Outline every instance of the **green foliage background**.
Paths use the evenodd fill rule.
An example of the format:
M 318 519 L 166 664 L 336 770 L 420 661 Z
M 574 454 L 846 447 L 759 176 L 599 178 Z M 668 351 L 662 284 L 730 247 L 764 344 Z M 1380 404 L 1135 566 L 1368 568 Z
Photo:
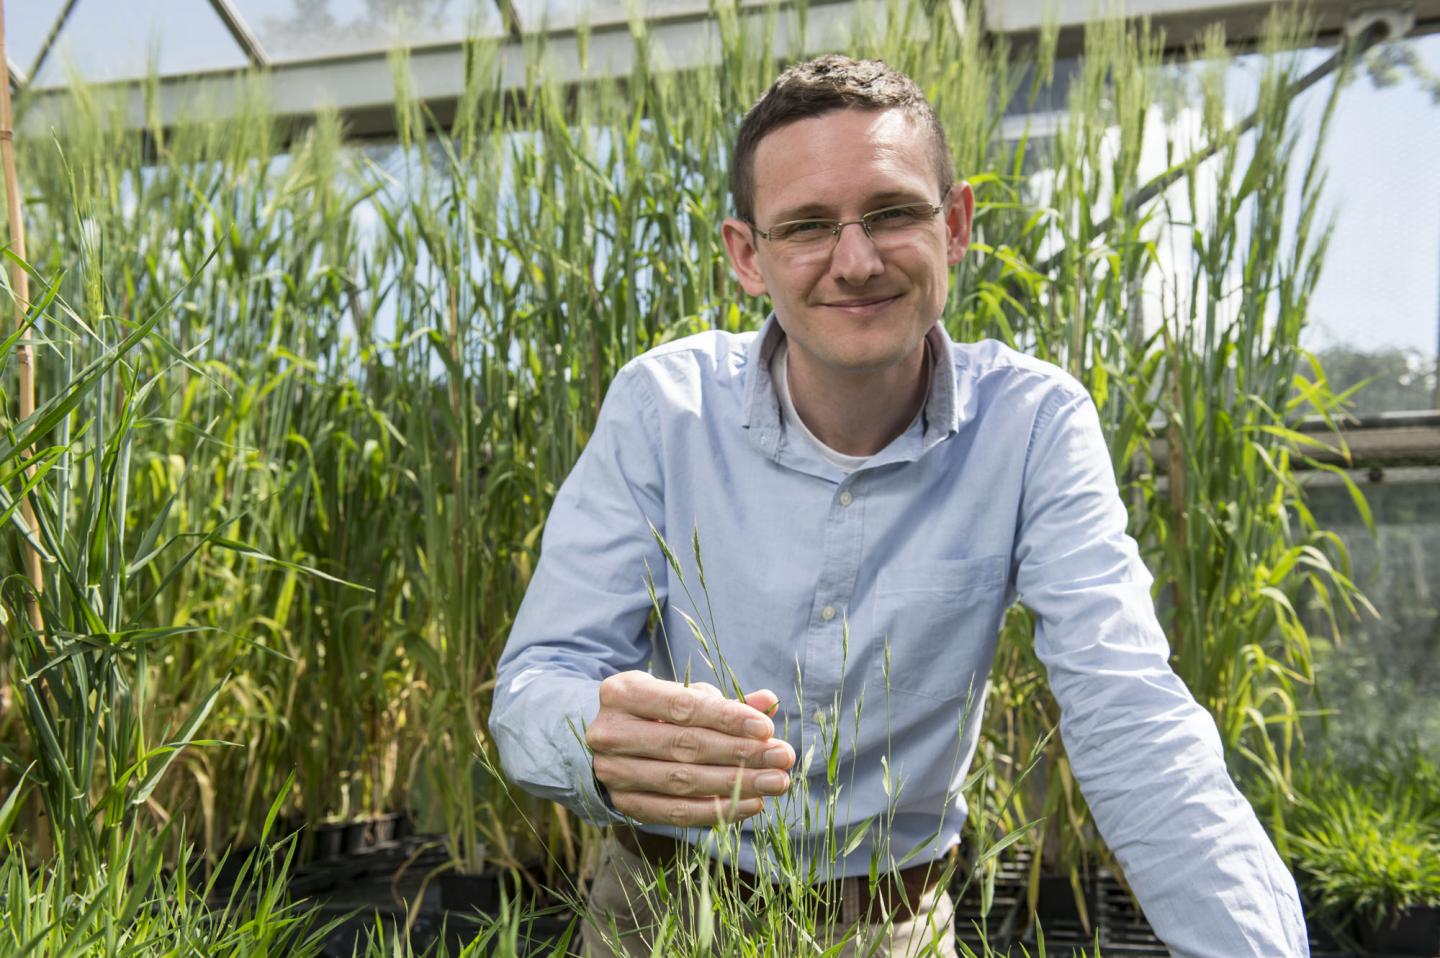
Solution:
M 730 140 L 740 117 L 777 71 L 771 44 L 780 16 L 803 36 L 805 10 L 746 18 L 717 5 L 718 66 L 666 70 L 637 29 L 635 74 L 570 90 L 554 85 L 539 46 L 522 89 L 503 88 L 495 46 L 472 43 L 456 122 L 441 129 L 411 97 L 407 59 L 395 57 L 400 140 L 392 149 L 354 148 L 337 117 L 322 116 L 290 142 L 255 94 L 235 118 L 127 131 L 103 91 L 80 89 L 61 129 L 19 141 L 34 273 L 57 297 L 34 308 L 42 401 L 74 401 L 35 431 L 15 422 L 12 393 L 0 405 L 7 445 L 0 484 L 11 501 L 20 493 L 19 452 L 37 439 L 51 468 L 38 488 L 42 530 L 23 530 L 15 512 L 0 531 L 9 684 L 20 695 L 0 718 L 10 783 L 34 760 L 48 813 L 98 854 L 123 826 L 182 818 L 207 850 L 255 838 L 277 793 L 287 812 L 314 823 L 405 806 L 449 834 L 458 864 L 515 863 L 539 839 L 573 867 L 585 832 L 565 813 L 511 794 L 476 758 L 493 752 L 484 724 L 495 661 L 534 564 L 548 504 L 588 436 L 612 373 L 635 353 L 700 328 L 753 329 L 766 309 L 737 289 L 719 244 Z M 919 80 L 948 128 L 959 169 L 977 191 L 976 243 L 956 274 L 945 322 L 955 338 L 997 337 L 1065 367 L 1095 396 L 1183 678 L 1215 717 L 1237 770 L 1284 783 L 1298 732 L 1299 691 L 1313 679 L 1312 633 L 1294 610 L 1302 596 L 1328 630 L 1357 603 L 1342 543 L 1315 521 L 1293 469 L 1318 440 L 1291 431 L 1298 418 L 1339 408 L 1322 370 L 1298 345 L 1328 231 L 1316 218 L 1324 173 L 1296 151 L 1291 109 L 1301 22 L 1278 19 L 1249 125 L 1225 113 L 1223 37 L 1212 34 L 1191 71 L 1165 65 L 1160 38 L 1142 27 L 1096 24 L 1076 71 L 1056 77 L 1053 35 L 1024 52 L 986 41 L 940 6 L 892 7 L 882 25 L 857 28 L 850 52 L 882 57 Z M 971 816 L 985 830 L 1045 817 L 1036 863 L 1079 870 L 1096 843 L 1058 737 L 1045 739 L 1060 718 L 1030 644 L 1030 616 L 1018 608 L 1006 624 L 980 760 L 992 763 Z M 44 635 L 26 629 L 18 559 L 28 533 L 48 552 Z M 1006 105 L 1054 102 L 1052 133 L 1006 129 Z M 1044 780 L 1001 807 L 1025 755 L 1044 742 Z M 1171 174 L 1165 188 L 1138 202 L 1155 156 Z M 44 721 L 72 732 L 52 753 L 34 733 Z

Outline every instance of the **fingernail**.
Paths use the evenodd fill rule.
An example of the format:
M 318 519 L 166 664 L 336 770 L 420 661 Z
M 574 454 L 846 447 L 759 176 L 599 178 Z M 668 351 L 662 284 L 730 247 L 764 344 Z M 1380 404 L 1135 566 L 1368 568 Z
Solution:
M 771 731 L 771 724 L 763 719 L 747 719 L 744 726 L 747 736 L 758 738 L 769 738 Z
M 775 745 L 766 750 L 764 757 L 765 764 L 772 767 L 782 768 L 787 767 L 790 763 L 790 756 L 788 747 L 784 745 Z
M 787 783 L 787 776 L 780 772 L 765 772 L 757 776 L 756 785 L 759 790 L 768 794 L 780 794 L 785 790 Z

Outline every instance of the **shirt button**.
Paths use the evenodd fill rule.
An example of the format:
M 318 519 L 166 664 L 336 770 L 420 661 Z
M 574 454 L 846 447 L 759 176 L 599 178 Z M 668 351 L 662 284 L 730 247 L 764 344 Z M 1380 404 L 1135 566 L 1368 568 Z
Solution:
M 835 607 L 828 605 L 822 609 L 820 614 L 822 619 L 827 622 L 833 620 L 836 614 Z
M 838 498 L 839 504 L 843 507 L 848 507 L 853 501 L 852 493 L 848 490 L 846 490 L 841 492 Z

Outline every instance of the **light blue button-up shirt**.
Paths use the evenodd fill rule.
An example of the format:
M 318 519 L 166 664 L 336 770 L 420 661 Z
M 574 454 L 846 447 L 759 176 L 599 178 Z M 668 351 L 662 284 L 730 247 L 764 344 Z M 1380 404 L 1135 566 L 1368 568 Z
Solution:
M 597 427 L 549 514 L 539 563 L 499 664 L 490 726 L 506 775 L 530 792 L 559 801 L 595 823 L 620 819 L 596 791 L 583 730 L 598 712 L 598 683 L 609 674 L 636 668 L 731 689 L 730 677 L 712 674 L 717 652 L 698 643 L 682 612 L 710 626 L 734 678 L 745 692 L 770 687 L 782 698 L 776 726 L 794 748 L 809 786 L 769 810 L 784 819 L 797 846 L 818 848 L 825 815 L 827 736 L 839 735 L 840 829 L 877 819 L 837 870 L 862 875 L 876 853 L 882 868 L 920 847 L 912 862 L 937 857 L 958 841 L 966 810 L 959 790 L 976 748 L 985 688 L 1004 611 L 1017 598 L 1037 616 L 1036 648 L 1062 712 L 1061 734 L 1082 792 L 1158 936 L 1178 955 L 1229 958 L 1309 954 L 1294 881 L 1227 773 L 1215 724 L 1172 671 L 1150 594 L 1151 579 L 1130 536 L 1095 407 L 1081 385 L 1060 370 L 991 341 L 953 345 L 938 324 L 929 335 L 937 361 L 922 417 L 860 468 L 846 473 L 785 425 L 767 365 L 783 333 L 772 316 L 757 334 L 705 333 L 662 346 L 626 364 L 611 384 Z M 664 610 L 664 630 L 648 630 L 647 567 Z M 688 595 L 651 534 L 651 524 L 669 540 L 685 571 Z M 763 871 L 747 829 L 739 854 L 741 867 Z M 707 608 L 689 544 L 698 533 L 709 600 Z

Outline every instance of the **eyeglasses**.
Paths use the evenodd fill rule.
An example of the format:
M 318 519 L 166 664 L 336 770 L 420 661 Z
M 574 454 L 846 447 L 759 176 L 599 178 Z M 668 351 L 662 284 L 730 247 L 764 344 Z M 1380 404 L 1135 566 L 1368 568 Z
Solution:
M 880 246 L 919 233 L 943 208 L 923 202 L 889 207 L 869 212 L 859 219 L 846 221 L 831 219 L 800 219 L 775 224 L 768 230 L 755 229 L 758 235 L 774 244 L 778 251 L 790 257 L 808 258 L 813 255 L 828 255 L 837 243 L 841 231 L 845 226 L 858 223 L 873 242 Z

